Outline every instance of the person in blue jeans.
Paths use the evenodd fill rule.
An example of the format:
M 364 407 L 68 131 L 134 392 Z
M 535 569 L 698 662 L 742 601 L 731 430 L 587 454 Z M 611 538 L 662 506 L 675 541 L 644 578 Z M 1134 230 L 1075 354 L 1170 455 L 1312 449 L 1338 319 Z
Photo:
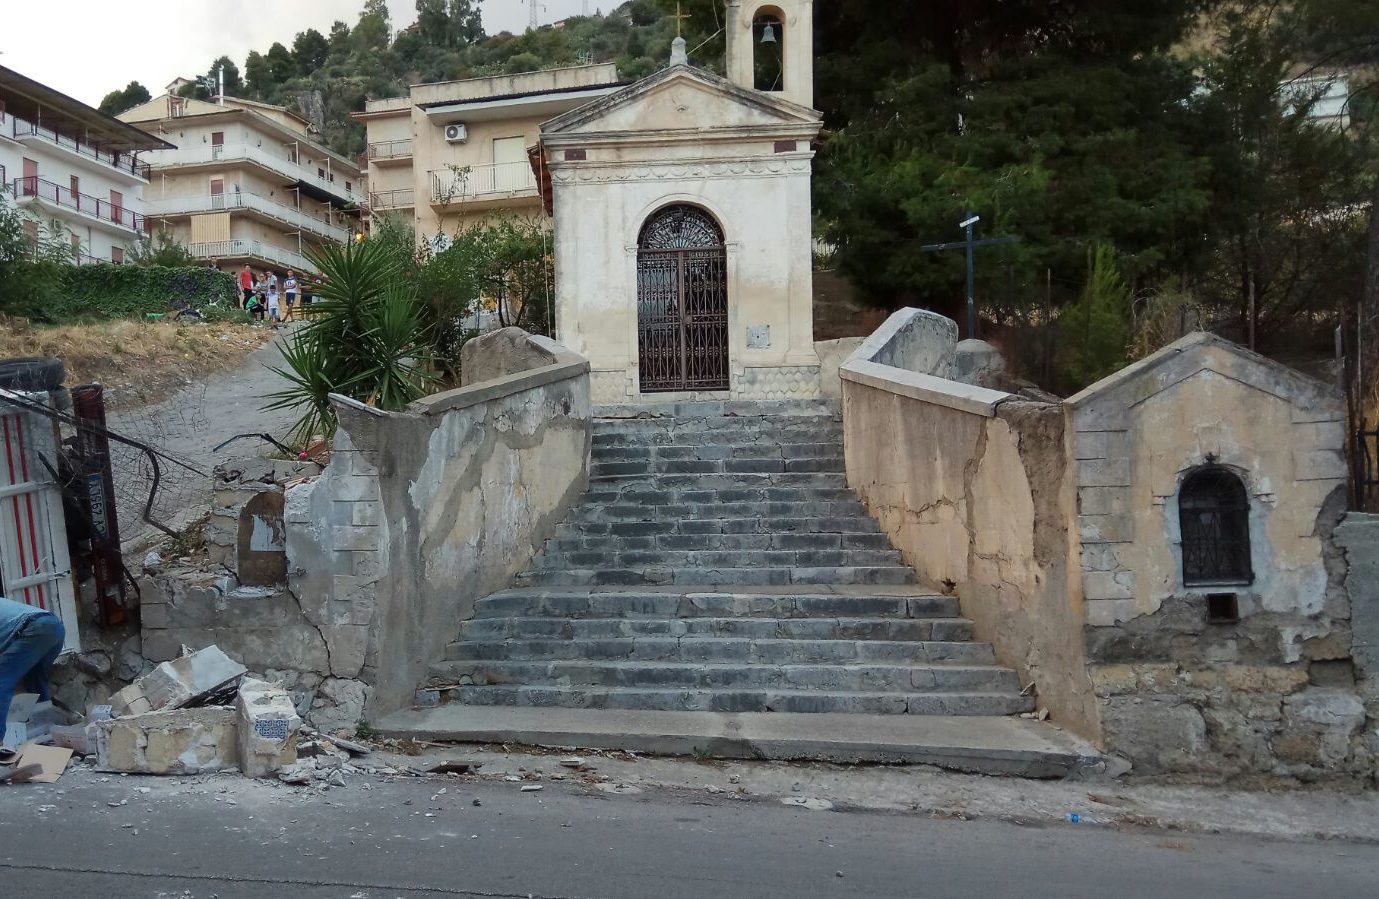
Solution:
M 0 725 L 8 718 L 10 704 L 18 686 L 26 680 L 31 691 L 38 694 L 40 701 L 51 701 L 50 675 L 52 667 L 65 642 L 65 631 L 61 620 L 53 613 L 31 606 L 0 597 Z

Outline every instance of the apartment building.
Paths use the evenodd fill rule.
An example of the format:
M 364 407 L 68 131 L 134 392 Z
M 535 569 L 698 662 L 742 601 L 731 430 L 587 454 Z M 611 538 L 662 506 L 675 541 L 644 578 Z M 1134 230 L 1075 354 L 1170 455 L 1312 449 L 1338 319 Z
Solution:
M 25 215 L 24 227 L 35 244 L 41 237 L 70 245 L 74 263 L 123 262 L 128 251 L 147 233 L 143 196 L 149 182 L 149 166 L 138 159 L 141 152 L 173 149 L 171 144 L 0 65 L 0 182 Z
M 370 214 L 374 216 L 398 215 L 411 220 L 418 236 L 450 235 L 464 224 L 499 212 L 540 213 L 543 201 L 527 152 L 539 142 L 541 123 L 621 88 L 615 64 L 601 64 L 411 86 L 408 96 L 371 100 L 354 118 L 366 125 Z
M 168 93 L 122 114 L 119 118 L 172 141 L 178 146 L 148 154 L 152 170 L 145 201 L 146 213 L 156 225 L 166 224 L 193 255 L 231 269 L 247 263 L 259 269 L 315 271 L 306 253 L 325 242 L 350 240 L 358 227 L 365 196 L 359 166 L 328 149 L 313 137 L 309 122 L 285 108 L 226 96 L 207 102 Z

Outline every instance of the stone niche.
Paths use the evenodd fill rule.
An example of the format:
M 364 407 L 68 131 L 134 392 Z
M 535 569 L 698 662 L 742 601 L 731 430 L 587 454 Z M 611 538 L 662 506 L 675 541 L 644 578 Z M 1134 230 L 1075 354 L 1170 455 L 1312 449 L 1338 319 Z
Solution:
M 1367 713 L 1355 690 L 1344 560 L 1331 537 L 1345 509 L 1345 415 L 1340 391 L 1210 334 L 1195 333 L 1065 401 L 1077 499 L 1076 524 L 1088 667 L 1099 702 L 1102 734 L 1107 749 L 1129 757 L 1139 773 L 1234 778 L 1246 775 L 1300 780 L 1372 775 L 1373 763 L 1363 736 Z

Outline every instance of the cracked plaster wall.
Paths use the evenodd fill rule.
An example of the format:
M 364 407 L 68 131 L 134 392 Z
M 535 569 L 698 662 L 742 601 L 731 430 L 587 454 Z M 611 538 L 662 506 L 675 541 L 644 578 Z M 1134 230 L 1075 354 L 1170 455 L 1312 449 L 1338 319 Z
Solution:
M 1003 403 L 987 415 L 843 380 L 846 459 L 849 483 L 927 585 L 959 596 L 964 614 L 975 621 L 978 639 L 993 642 L 999 661 L 1017 669 L 1023 682 L 1037 685 L 1039 702 L 1061 724 L 1093 740 L 1099 733 L 1098 719 L 1080 639 L 1081 600 L 1070 582 L 1072 496 L 1063 444 L 1062 417 L 1057 407 L 1017 402 Z
M 321 479 L 288 492 L 288 546 L 292 588 L 308 618 L 322 628 L 333 677 L 359 678 L 367 685 L 369 717 L 408 706 L 431 661 L 438 659 L 477 599 L 504 588 L 522 570 L 587 486 L 591 417 L 587 363 L 551 342 L 541 343 L 558 362 L 537 369 L 515 372 L 420 401 L 406 414 L 386 414 L 337 398 L 340 421 L 333 462 Z

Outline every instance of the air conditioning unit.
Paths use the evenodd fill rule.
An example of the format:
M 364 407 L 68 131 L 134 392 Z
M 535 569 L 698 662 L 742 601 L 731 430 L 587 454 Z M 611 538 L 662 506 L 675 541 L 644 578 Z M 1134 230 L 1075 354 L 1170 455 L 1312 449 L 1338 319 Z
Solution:
M 467 141 L 467 129 L 466 125 L 462 123 L 450 124 L 445 127 L 445 138 L 448 143 L 463 143 Z

